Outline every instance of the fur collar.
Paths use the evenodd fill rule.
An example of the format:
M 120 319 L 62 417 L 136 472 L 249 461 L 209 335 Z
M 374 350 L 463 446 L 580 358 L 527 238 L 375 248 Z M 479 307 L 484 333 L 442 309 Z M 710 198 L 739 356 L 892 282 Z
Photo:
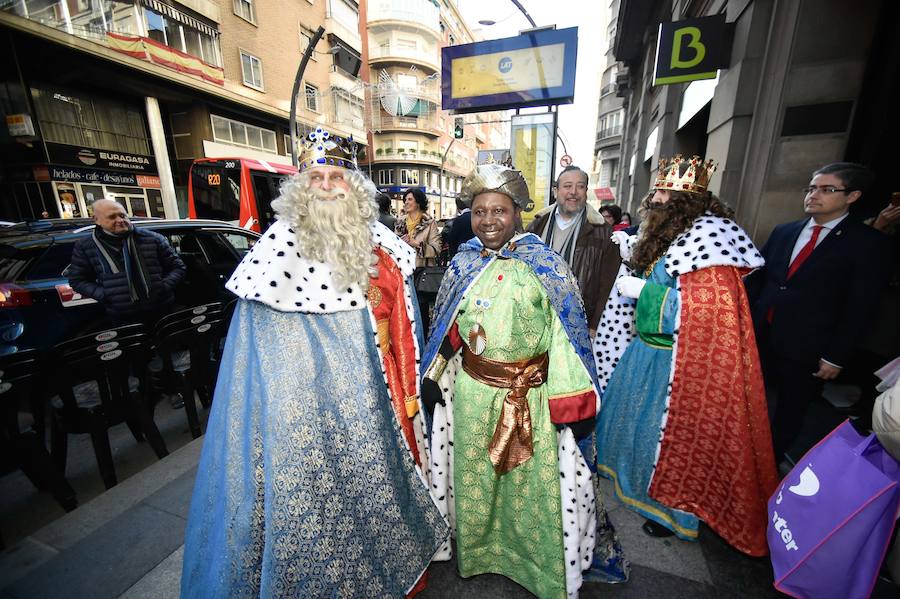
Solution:
M 364 291 L 355 283 L 345 288 L 337 289 L 332 279 L 332 273 L 328 264 L 303 258 L 296 247 L 296 234 L 287 221 L 279 220 L 270 227 L 246 255 L 226 284 L 226 288 L 242 299 L 261 302 L 276 310 L 287 312 L 301 312 L 322 314 L 361 309 L 367 305 Z M 377 220 L 370 227 L 373 244 L 382 247 L 397 264 L 404 276 L 411 276 L 415 267 L 415 252 Z

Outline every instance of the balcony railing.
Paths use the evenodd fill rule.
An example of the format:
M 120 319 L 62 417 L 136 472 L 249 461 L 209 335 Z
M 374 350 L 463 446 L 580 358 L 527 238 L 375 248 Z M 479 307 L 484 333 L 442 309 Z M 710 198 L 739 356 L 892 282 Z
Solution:
M 437 119 L 424 117 L 394 117 L 382 115 L 378 118 L 378 122 L 372 124 L 382 130 L 389 129 L 407 129 L 427 131 L 437 134 Z
M 601 97 L 602 97 L 615 92 L 617 87 L 615 82 L 604 85 L 601 89 Z
M 430 2 L 419 0 L 375 0 L 368 4 L 367 12 L 369 23 L 386 20 L 401 21 L 421 26 L 436 33 L 440 32 L 440 9 Z
M 379 148 L 375 150 L 375 160 L 407 161 L 424 162 L 436 164 L 440 164 L 442 155 L 438 150 L 430 150 L 414 151 L 401 149 L 387 148 Z
M 374 60 L 388 58 L 403 58 L 428 64 L 438 66 L 440 62 L 436 49 L 420 50 L 406 47 L 395 44 L 384 46 L 378 46 L 370 49 L 369 58 Z

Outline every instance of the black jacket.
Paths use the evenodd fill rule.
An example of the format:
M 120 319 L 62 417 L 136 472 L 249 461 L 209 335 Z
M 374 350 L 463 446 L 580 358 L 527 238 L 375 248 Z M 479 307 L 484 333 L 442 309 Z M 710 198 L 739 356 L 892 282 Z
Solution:
M 788 281 L 787 273 L 793 248 L 808 219 L 779 225 L 775 228 L 761 251 L 767 265 L 748 276 L 745 282 L 758 339 L 767 340 L 777 356 L 810 363 L 811 367 L 821 358 L 845 368 L 852 353 L 869 326 L 883 286 L 887 281 L 890 257 L 888 238 L 873 228 L 854 221 L 848 216 L 830 232 Z M 770 308 L 774 308 L 772 324 L 767 317 Z
M 76 291 L 101 303 L 111 318 L 120 321 L 139 318 L 145 314 L 155 312 L 174 304 L 174 289 L 185 275 L 186 269 L 181 259 L 163 236 L 153 231 L 134 229 L 133 234 L 140 257 L 150 277 L 150 299 L 142 302 L 132 302 L 127 278 L 124 270 L 114 275 L 90 235 L 76 242 L 67 272 L 70 285 Z
M 459 246 L 464 243 L 475 237 L 471 225 L 471 211 L 467 210 L 455 217 L 449 227 L 444 229 L 447 233 L 445 238 L 449 248 L 449 255 L 451 259 L 458 251 Z

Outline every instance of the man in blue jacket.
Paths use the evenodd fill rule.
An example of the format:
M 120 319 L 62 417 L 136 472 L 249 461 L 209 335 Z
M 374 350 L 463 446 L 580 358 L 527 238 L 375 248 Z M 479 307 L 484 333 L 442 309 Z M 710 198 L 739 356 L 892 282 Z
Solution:
M 68 272 L 69 281 L 72 288 L 83 295 L 94 299 L 103 305 L 114 327 L 141 321 L 152 328 L 158 319 L 173 307 L 175 287 L 185 277 L 185 265 L 165 238 L 156 232 L 136 229 L 132 226 L 122 206 L 114 200 L 102 199 L 93 203 L 95 228 L 91 235 L 75 244 Z

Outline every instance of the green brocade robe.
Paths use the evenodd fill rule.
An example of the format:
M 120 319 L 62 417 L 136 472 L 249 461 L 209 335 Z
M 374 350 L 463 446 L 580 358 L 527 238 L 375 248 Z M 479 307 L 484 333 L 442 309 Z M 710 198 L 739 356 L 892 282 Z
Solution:
M 479 323 L 486 333 L 486 348 L 481 357 L 504 362 L 521 361 L 549 352 L 548 382 L 529 391 L 527 397 L 532 420 L 534 456 L 505 475 L 497 476 L 487 450 L 498 421 L 507 391 L 480 383 L 459 368 L 452 392 L 453 445 L 452 454 L 459 573 L 463 578 L 489 572 L 507 576 L 541 598 L 563 598 L 567 596 L 557 434 L 554 423 L 572 422 L 594 413 L 596 397 L 590 378 L 569 339 L 539 280 L 525 263 L 518 260 L 494 260 L 474 282 L 462 300 L 455 320 L 464 343 L 472 327 Z

